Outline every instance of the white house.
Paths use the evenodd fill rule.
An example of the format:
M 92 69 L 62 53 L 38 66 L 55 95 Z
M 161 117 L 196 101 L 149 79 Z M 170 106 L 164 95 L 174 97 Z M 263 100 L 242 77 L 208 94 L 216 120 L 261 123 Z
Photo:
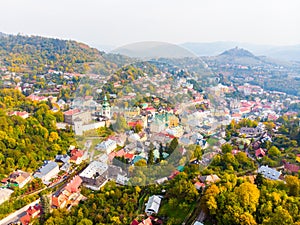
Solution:
M 281 172 L 279 172 L 274 169 L 270 168 L 267 166 L 262 166 L 258 169 L 258 173 L 262 174 L 262 175 L 266 178 L 274 180 L 278 180 L 280 175 L 281 175 Z
M 104 151 L 108 154 L 110 154 L 113 150 L 117 148 L 117 144 L 116 141 L 109 139 L 106 141 L 102 142 L 95 147 L 96 150 L 100 150 Z
M 156 195 L 154 195 L 149 198 L 147 204 L 146 202 L 146 206 L 145 213 L 149 216 L 155 214 L 157 214 L 158 213 L 161 201 L 161 197 Z
M 56 176 L 59 172 L 59 167 L 57 163 L 52 161 L 45 161 L 42 167 L 37 170 L 34 175 L 35 178 L 39 178 L 44 182 L 49 182 L 49 180 Z
M 10 174 L 9 179 L 10 182 L 13 183 L 17 184 L 19 188 L 23 188 L 31 179 L 32 178 L 30 173 L 25 172 L 20 170 L 16 171 Z

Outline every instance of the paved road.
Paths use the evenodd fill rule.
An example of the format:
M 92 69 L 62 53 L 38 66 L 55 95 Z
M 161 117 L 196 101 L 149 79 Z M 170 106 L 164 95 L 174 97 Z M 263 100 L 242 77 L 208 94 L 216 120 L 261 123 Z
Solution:
M 5 218 L 1 220 L 0 221 L 0 225 L 6 225 L 11 223 L 14 222 L 18 221 L 24 214 L 25 216 L 25 211 L 31 206 L 33 206 L 41 201 L 40 200 L 40 199 L 37 200 L 27 205 L 11 214 Z

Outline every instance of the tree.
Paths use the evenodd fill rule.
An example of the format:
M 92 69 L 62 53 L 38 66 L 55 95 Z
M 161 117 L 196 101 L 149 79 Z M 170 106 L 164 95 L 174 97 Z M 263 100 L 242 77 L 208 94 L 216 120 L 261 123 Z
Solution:
M 137 161 L 134 165 L 138 167 L 147 166 L 147 161 L 144 159 L 140 159 L 142 160 Z
M 148 164 L 153 165 L 155 163 L 154 158 L 154 150 L 152 149 L 150 149 L 148 156 Z
M 178 139 L 177 138 L 173 138 L 170 144 L 167 149 L 167 152 L 170 154 L 177 148 L 178 144 Z
M 239 218 L 240 225 L 255 225 L 257 224 L 254 218 L 250 213 L 246 212 L 242 214 L 241 214 Z
M 118 113 L 115 124 L 114 123 L 113 128 L 118 132 L 124 132 L 124 131 L 129 129 L 128 125 L 126 121 L 125 117 L 119 114 Z
M 259 189 L 256 186 L 256 185 L 246 182 L 235 188 L 235 190 L 234 191 L 237 196 L 237 199 L 244 210 L 250 212 L 248 213 L 252 213 L 255 212 L 259 201 L 260 193 Z
M 288 194 L 292 196 L 298 197 L 300 193 L 300 181 L 296 176 L 292 176 L 288 175 L 285 178 L 286 184 L 288 188 Z
M 202 153 L 203 155 L 201 147 L 198 145 L 195 147 L 194 153 L 193 154 L 196 159 L 197 157 L 197 160 L 201 160 L 202 158 Z
M 46 217 L 50 214 L 50 201 L 48 196 L 46 195 L 42 195 L 40 198 L 42 209 L 41 221 L 44 221 Z
M 51 132 L 49 136 L 49 142 L 57 142 L 55 141 L 59 140 L 59 136 L 57 132 Z
M 231 152 L 233 148 L 233 146 L 228 143 L 223 144 L 221 147 L 221 151 L 222 149 L 223 154 L 230 153 L 231 153 Z
M 263 182 L 264 179 L 262 174 L 260 173 L 258 173 L 256 177 L 254 182 L 257 186 L 259 188 L 262 186 Z
M 82 219 L 79 223 L 76 224 L 79 225 L 93 225 L 93 222 L 90 220 L 86 218 Z
M 278 206 L 275 210 L 274 213 L 271 214 L 268 219 L 265 219 L 262 224 L 265 225 L 279 225 L 277 224 L 284 225 L 289 225 L 293 224 L 293 219 L 292 217 L 287 210 L 282 208 L 282 206 Z
M 273 146 L 268 150 L 268 154 L 271 158 L 280 156 L 281 154 L 280 150 L 275 146 Z

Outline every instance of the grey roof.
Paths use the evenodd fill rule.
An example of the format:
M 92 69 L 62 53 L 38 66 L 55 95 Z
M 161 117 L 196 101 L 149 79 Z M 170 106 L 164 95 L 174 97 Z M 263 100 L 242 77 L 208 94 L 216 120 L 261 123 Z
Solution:
M 66 171 L 66 172 L 70 170 L 71 166 L 72 165 L 68 162 L 64 163 L 61 167 L 60 170 L 65 171 Z
M 45 161 L 43 166 L 37 170 L 35 174 L 34 173 L 34 177 L 41 178 L 48 174 L 51 171 L 56 167 L 58 167 L 58 164 L 56 162 L 50 161 Z
M 70 158 L 70 156 L 66 154 L 64 155 L 56 155 L 55 159 L 56 161 L 60 161 L 64 163 L 68 162 Z
M 266 178 L 274 180 L 278 180 L 280 175 L 281 175 L 281 172 L 279 172 L 274 169 L 270 168 L 267 166 L 262 166 L 258 169 L 258 173 L 260 173 Z
M 154 195 L 150 197 L 146 205 L 145 213 L 146 212 L 148 214 L 155 214 L 153 213 L 157 214 L 158 213 L 161 201 L 161 198 L 159 196 L 155 195 Z

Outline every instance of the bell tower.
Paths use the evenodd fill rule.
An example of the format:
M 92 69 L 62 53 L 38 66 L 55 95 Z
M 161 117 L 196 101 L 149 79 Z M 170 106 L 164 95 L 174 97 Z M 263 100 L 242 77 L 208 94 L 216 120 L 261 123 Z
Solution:
M 111 119 L 111 116 L 110 105 L 107 99 L 107 96 L 105 95 L 103 100 L 102 109 L 102 114 L 101 112 L 102 116 L 108 117 L 107 118 Z

